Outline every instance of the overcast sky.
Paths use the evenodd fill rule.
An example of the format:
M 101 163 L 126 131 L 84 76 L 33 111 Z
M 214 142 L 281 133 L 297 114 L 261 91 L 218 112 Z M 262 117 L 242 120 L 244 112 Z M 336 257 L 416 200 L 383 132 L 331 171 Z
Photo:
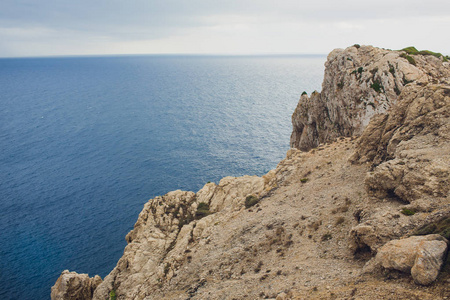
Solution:
M 224 1 L 208 0 L 15 0 L 0 0 L 0 57 L 68 55 L 166 53 L 225 54 L 315 54 L 326 54 L 335 48 L 344 48 L 355 43 L 393 49 L 399 49 L 412 45 L 421 50 L 426 49 L 450 55 L 450 0 L 379 0 L 375 1 L 353 0 L 314 0 L 310 1 L 298 0 L 230 0 Z

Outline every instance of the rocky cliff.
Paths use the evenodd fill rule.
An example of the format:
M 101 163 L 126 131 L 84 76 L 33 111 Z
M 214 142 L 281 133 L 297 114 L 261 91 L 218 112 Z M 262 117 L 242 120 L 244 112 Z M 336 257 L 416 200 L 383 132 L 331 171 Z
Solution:
M 444 59 L 429 55 L 411 55 L 367 46 L 355 46 L 342 50 L 335 50 L 328 56 L 322 92 L 302 96 L 292 118 L 294 128 L 291 140 L 293 147 L 275 169 L 263 176 L 226 177 L 217 184 L 209 183 L 197 192 L 174 191 L 146 203 L 133 229 L 126 237 L 128 244 L 116 266 L 103 281 L 64 271 L 52 289 L 52 299 L 353 299 L 445 299 L 450 296 L 450 268 L 447 251 L 450 234 L 450 66 Z
M 439 58 L 432 55 L 410 55 L 403 51 L 393 51 L 367 46 L 356 45 L 345 49 L 336 49 L 329 54 L 325 66 L 325 73 L 321 93 L 313 92 L 309 97 L 305 92 L 301 97 L 298 105 L 292 117 L 293 129 L 291 137 L 291 147 L 306 151 L 315 147 L 322 143 L 333 141 L 338 137 L 343 136 L 349 137 L 355 135 L 359 136 L 374 115 L 385 113 L 392 106 L 396 104 L 399 97 L 404 88 L 411 83 L 424 86 L 430 83 L 448 83 L 450 76 L 448 63 L 443 63 L 444 57 Z

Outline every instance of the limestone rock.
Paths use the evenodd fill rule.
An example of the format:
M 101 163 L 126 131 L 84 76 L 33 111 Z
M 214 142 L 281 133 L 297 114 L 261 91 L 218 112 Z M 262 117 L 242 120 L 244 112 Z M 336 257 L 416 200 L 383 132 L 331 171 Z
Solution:
M 170 192 L 164 196 L 155 198 L 146 203 L 133 229 L 126 237 L 128 243 L 122 256 L 117 265 L 95 292 L 93 299 L 103 299 L 107 298 L 111 290 L 115 290 L 118 298 L 123 297 L 127 299 L 143 299 L 153 290 L 163 283 L 171 280 L 177 274 L 179 267 L 191 259 L 189 247 L 195 242 L 202 242 L 202 238 L 208 238 L 208 228 L 221 220 L 222 213 L 242 210 L 244 206 L 245 197 L 250 194 L 258 195 L 267 188 L 266 180 L 257 176 L 244 176 L 242 177 L 224 177 L 219 184 L 207 183 L 198 193 L 179 191 Z M 209 204 L 211 214 L 199 220 L 195 214 L 199 203 L 205 203 Z
M 412 83 L 423 85 L 442 82 L 449 84 L 450 72 L 448 65 L 435 57 L 415 55 L 416 65 L 412 65 L 404 58 L 400 56 L 402 52 L 381 49 L 370 46 L 357 47 L 353 46 L 345 49 L 336 49 L 329 54 L 325 66 L 325 73 L 321 93 L 315 92 L 310 95 L 302 95 L 292 117 L 293 131 L 291 137 L 291 146 L 304 151 L 317 147 L 321 143 L 329 142 L 341 136 L 361 135 L 371 118 L 376 115 L 385 113 L 392 105 L 396 103 L 400 94 L 406 86 Z
M 394 240 L 389 242 L 380 249 L 376 257 L 376 261 L 380 263 L 385 268 L 399 270 L 403 272 L 410 272 L 415 282 L 422 285 L 427 285 L 433 282 L 437 277 L 440 269 L 443 263 L 447 248 L 448 241 L 440 235 L 433 234 L 425 236 L 414 236 L 399 240 Z
M 88 274 L 79 274 L 75 272 L 70 272 L 67 270 L 63 271 L 53 287 L 51 289 L 51 300 L 88 300 L 92 299 L 93 293 L 96 288 L 103 281 L 97 274 L 94 278 L 89 278 Z
M 425 87 L 410 85 L 404 89 L 397 104 L 385 115 L 373 118 L 366 130 L 360 138 L 357 149 L 350 160 L 358 162 L 371 162 L 374 167 L 373 172 L 368 174 L 365 180 L 368 193 L 379 198 L 394 196 L 405 202 L 411 203 L 417 200 L 428 201 L 429 210 L 439 202 L 446 202 L 450 189 L 450 86 L 438 85 L 429 85 Z

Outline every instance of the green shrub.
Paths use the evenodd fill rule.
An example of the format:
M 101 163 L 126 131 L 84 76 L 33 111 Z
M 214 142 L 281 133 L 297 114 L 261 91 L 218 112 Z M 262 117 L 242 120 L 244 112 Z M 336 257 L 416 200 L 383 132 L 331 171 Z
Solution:
M 395 70 L 393 66 L 390 66 L 389 71 L 395 78 Z
M 371 85 L 371 88 L 375 90 L 376 92 L 381 93 L 382 89 L 384 89 L 380 82 L 376 81 Z
M 357 71 L 360 75 L 363 71 L 363 67 L 359 67 L 357 70 Z
M 355 44 L 352 46 L 358 49 L 360 48 L 360 45 L 359 44 Z
M 195 215 L 196 219 L 200 219 L 207 216 L 211 213 L 209 209 L 209 205 L 208 203 L 200 202 L 198 205 Z
M 406 52 L 407 54 L 414 55 L 422 55 L 426 56 L 429 55 L 434 56 L 438 58 L 441 58 L 442 56 L 443 61 L 448 61 L 448 56 L 445 56 L 440 53 L 431 51 L 429 50 L 422 50 L 420 51 L 415 48 L 416 47 L 410 46 L 412 47 L 408 47 L 401 50 L 402 51 Z M 402 56 L 401 54 L 400 56 L 405 58 L 409 60 L 407 57 L 409 55 Z
M 415 210 L 409 209 L 407 208 L 403 208 L 401 212 L 403 214 L 409 216 L 414 215 L 416 213 Z
M 116 296 L 117 298 L 116 293 L 114 289 L 112 290 L 111 290 L 110 294 L 110 298 L 108 299 L 112 300 L 116 300 Z
M 248 208 L 249 208 L 255 205 L 259 202 L 259 199 L 254 195 L 248 195 L 245 200 L 245 207 Z
M 301 95 L 304 96 L 302 95 L 307 95 L 307 92 L 305 91 L 303 91 Z
M 301 183 L 305 183 L 310 179 L 306 178 L 303 178 L 301 179 L 300 180 Z
M 411 46 L 409 47 L 407 47 L 400 50 L 403 51 L 409 54 L 414 55 L 418 54 L 419 52 L 415 47 Z
M 407 59 L 409 63 L 415 66 L 416 64 L 416 62 L 414 58 L 404 53 L 403 53 L 399 56 L 406 59 Z

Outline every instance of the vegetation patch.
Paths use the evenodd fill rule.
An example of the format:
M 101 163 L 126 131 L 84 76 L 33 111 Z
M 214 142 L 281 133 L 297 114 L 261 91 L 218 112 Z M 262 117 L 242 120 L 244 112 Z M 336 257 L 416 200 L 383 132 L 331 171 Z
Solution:
M 361 74 L 362 74 L 363 70 L 363 67 L 359 67 L 357 70 L 358 73 Z
M 358 49 L 360 48 L 360 45 L 359 44 L 355 44 L 352 46 Z
M 375 81 L 372 85 L 371 83 L 371 88 L 375 90 L 376 92 L 381 93 L 384 88 L 380 82 L 379 81 Z
M 390 66 L 389 71 L 395 78 L 395 69 L 392 65 L 388 65 Z
M 437 221 L 423 226 L 418 229 L 414 232 L 413 231 L 413 235 L 422 235 L 435 234 L 439 234 L 444 237 L 448 240 L 450 240 L 450 217 L 446 217 Z M 447 256 L 446 260 L 442 269 L 442 273 L 450 274 L 450 254 L 447 254 Z
M 441 56 L 444 62 L 448 61 L 449 57 L 447 56 L 445 56 L 440 53 L 435 52 L 428 50 L 422 50 L 420 51 L 415 48 L 416 47 L 411 46 L 409 47 L 407 47 L 401 50 L 402 51 L 406 52 L 407 54 L 414 55 L 420 55 L 427 56 L 429 55 L 434 56 L 438 58 L 441 58 Z
M 407 216 L 410 216 L 415 214 L 416 213 L 415 210 L 406 208 L 403 208 L 401 211 L 401 213 Z
M 111 291 L 109 295 L 110 296 L 109 299 L 112 300 L 116 300 L 116 296 L 117 298 L 116 293 L 114 289 L 112 290 Z
M 435 234 L 439 234 L 447 239 L 450 239 L 450 217 L 448 217 L 440 220 L 434 223 L 431 223 L 421 227 L 414 232 L 413 235 L 422 235 Z
M 300 179 L 301 184 L 302 183 L 304 183 L 308 182 L 309 179 L 307 178 L 304 178 Z
M 407 61 L 411 64 L 415 66 L 416 64 L 416 62 L 414 58 L 405 53 L 401 53 L 403 54 L 400 54 L 400 57 L 407 59 Z
M 302 95 L 307 95 L 307 92 L 305 91 L 303 91 L 301 95 L 304 96 Z
M 245 200 L 245 207 L 248 208 L 249 208 L 255 205 L 259 202 L 259 199 L 254 195 L 248 195 Z
M 207 216 L 211 214 L 210 210 L 209 209 L 209 204 L 207 203 L 201 202 L 200 204 L 199 202 L 195 215 L 196 219 L 200 219 Z

